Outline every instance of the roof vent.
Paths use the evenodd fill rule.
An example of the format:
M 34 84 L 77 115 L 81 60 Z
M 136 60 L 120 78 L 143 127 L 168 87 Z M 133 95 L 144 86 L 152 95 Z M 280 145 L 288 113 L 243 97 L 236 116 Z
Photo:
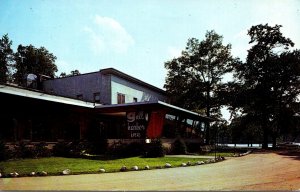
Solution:
M 36 89 L 37 87 L 37 75 L 33 74 L 28 74 L 26 78 L 26 85 L 28 88 L 32 88 Z

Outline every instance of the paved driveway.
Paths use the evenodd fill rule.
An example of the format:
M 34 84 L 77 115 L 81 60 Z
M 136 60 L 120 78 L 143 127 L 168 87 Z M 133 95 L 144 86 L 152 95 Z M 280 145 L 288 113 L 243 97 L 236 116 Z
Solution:
M 119 173 L 94 174 L 84 175 L 59 176 L 39 177 L 7 178 L 0 179 L 0 189 L 5 190 L 140 190 L 218 190 L 296 190 L 300 189 L 300 157 L 292 154 L 280 155 L 276 153 L 271 153 L 255 153 L 242 157 L 232 158 L 225 161 L 213 164 L 189 167 L 142 171 Z

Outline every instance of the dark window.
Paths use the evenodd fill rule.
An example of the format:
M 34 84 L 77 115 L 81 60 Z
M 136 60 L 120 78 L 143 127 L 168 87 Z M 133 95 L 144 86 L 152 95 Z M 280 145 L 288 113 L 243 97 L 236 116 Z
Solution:
M 137 98 L 134 97 L 133 100 L 133 102 L 137 102 Z
M 96 93 L 94 93 L 94 102 L 96 103 L 100 103 L 100 93 L 98 92 Z
M 117 98 L 117 103 L 120 104 L 124 104 L 125 102 L 125 94 L 118 93 Z
M 76 98 L 80 100 L 81 100 L 83 99 L 83 95 L 82 94 L 78 94 L 77 96 L 76 94 Z

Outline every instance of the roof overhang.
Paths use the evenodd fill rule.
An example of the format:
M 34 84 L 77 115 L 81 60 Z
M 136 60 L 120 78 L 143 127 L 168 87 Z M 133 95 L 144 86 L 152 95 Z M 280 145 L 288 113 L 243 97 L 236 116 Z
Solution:
M 157 110 L 164 111 L 167 113 L 174 115 L 178 115 L 183 117 L 190 118 L 195 120 L 210 121 L 208 122 L 216 121 L 216 119 L 211 118 L 203 116 L 195 112 L 190 111 L 170 104 L 161 101 L 158 101 L 154 102 L 142 102 L 132 103 L 120 104 L 106 105 L 96 106 L 95 108 L 96 112 L 107 114 L 111 113 L 111 114 L 123 112 L 136 111 L 142 110 L 145 111 L 153 111 Z
M 36 99 L 40 100 L 49 101 L 53 102 L 60 103 L 77 106 L 88 108 L 94 108 L 96 104 L 89 102 L 78 100 L 65 97 L 48 94 L 39 91 L 26 89 L 16 86 L 7 85 L 3 84 L 0 84 L 0 93 L 8 94 L 12 95 L 19 96 Z

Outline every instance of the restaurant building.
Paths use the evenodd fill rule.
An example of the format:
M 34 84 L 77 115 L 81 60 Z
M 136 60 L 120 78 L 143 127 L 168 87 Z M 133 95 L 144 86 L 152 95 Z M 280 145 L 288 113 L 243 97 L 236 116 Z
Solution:
M 120 140 L 127 142 L 138 141 L 143 141 L 156 138 L 160 138 L 165 142 L 172 142 L 177 136 L 196 142 L 203 142 L 203 137 L 205 129 L 205 125 L 213 120 L 194 112 L 169 104 L 167 96 L 165 91 L 124 73 L 112 68 L 108 68 L 96 72 L 67 77 L 44 80 L 38 89 L 5 84 L 0 84 L 1 123 L 0 132 L 0 138 L 6 142 L 15 142 L 24 140 L 34 142 L 44 141 L 49 142 L 96 139 L 99 138 L 106 138 L 111 143 Z

